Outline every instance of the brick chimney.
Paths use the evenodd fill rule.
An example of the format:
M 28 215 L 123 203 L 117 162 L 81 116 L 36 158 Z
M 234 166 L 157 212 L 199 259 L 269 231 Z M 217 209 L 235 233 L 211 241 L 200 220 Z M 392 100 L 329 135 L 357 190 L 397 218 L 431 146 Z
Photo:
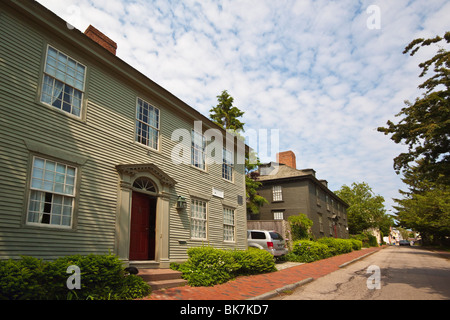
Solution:
M 97 29 L 91 25 L 85 30 L 84 34 L 97 43 L 116 56 L 117 44 Z
M 295 154 L 291 151 L 284 151 L 286 152 L 277 153 L 277 162 L 283 164 L 284 164 L 292 168 L 296 169 L 296 158 Z

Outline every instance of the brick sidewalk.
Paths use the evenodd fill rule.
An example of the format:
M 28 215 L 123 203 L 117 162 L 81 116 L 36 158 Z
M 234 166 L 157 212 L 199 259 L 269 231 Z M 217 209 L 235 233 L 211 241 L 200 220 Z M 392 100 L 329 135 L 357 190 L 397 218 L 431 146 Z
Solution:
M 239 277 L 227 283 L 210 287 L 193 287 L 187 286 L 155 291 L 148 297 L 144 300 L 245 300 L 259 296 L 283 287 L 287 285 L 293 284 L 309 278 L 318 278 L 326 275 L 339 269 L 339 266 L 370 253 L 381 250 L 382 246 L 375 248 L 369 248 L 313 262 L 266 274 Z

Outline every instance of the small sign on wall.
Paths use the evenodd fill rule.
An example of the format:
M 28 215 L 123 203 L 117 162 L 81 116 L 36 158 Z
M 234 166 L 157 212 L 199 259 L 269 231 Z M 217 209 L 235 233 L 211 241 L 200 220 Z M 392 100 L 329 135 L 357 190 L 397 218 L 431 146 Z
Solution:
M 223 199 L 224 197 L 224 191 L 216 189 L 217 188 L 212 188 L 212 195 L 216 197 L 218 197 Z

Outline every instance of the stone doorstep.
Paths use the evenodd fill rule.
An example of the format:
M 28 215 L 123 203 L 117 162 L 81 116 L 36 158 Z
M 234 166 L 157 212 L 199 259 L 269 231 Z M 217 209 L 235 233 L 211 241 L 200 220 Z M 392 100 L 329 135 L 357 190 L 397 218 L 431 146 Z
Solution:
M 174 279 L 170 280 L 152 281 L 150 281 L 146 282 L 151 286 L 152 290 L 152 291 L 161 289 L 165 289 L 177 287 L 181 287 L 186 285 L 187 284 L 187 280 L 181 279 Z
M 138 275 L 152 287 L 152 290 L 156 290 L 164 288 L 170 288 L 187 285 L 187 281 L 181 278 L 181 272 L 169 269 L 139 269 Z

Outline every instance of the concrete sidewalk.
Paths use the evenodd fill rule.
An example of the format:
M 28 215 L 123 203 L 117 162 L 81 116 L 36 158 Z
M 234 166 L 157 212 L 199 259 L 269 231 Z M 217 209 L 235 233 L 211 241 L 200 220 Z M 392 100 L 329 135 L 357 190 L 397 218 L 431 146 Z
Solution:
M 285 290 L 292 290 L 300 285 L 304 284 L 335 271 L 344 266 L 350 263 L 382 249 L 383 247 L 367 248 L 349 253 L 310 263 L 295 266 L 271 273 L 258 275 L 239 277 L 227 283 L 210 287 L 193 287 L 187 286 L 155 291 L 148 297 L 143 300 L 267 300 Z

